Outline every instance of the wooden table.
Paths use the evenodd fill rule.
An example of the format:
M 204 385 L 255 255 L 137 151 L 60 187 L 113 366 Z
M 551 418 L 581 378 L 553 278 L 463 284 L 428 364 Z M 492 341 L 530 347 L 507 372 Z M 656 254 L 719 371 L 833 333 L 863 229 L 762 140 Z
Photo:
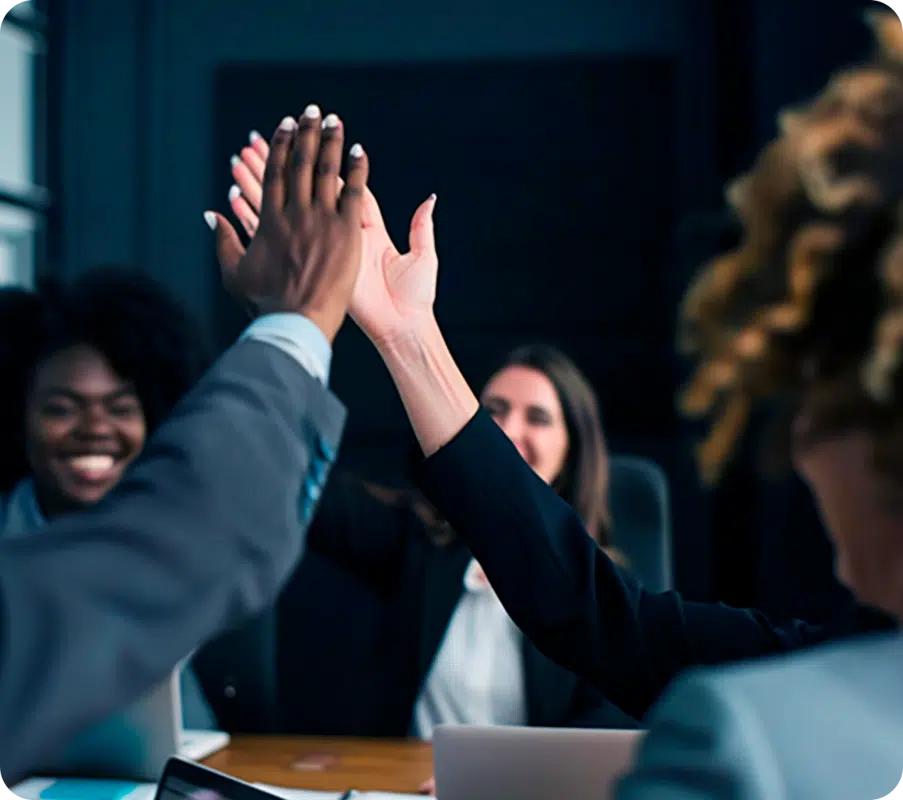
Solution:
M 373 740 L 338 738 L 272 737 L 263 736 L 243 737 L 235 736 L 229 747 L 202 762 L 207 766 L 246 781 L 286 787 L 342 792 L 350 788 L 362 790 L 408 793 L 416 793 L 422 783 L 433 774 L 432 745 L 414 740 Z

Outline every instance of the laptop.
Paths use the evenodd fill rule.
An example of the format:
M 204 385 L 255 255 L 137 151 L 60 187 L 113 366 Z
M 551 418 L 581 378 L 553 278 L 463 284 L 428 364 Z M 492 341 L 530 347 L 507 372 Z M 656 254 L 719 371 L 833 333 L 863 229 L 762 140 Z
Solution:
M 274 795 L 230 776 L 178 758 L 171 758 L 167 763 L 159 778 L 159 782 L 154 800 L 274 800 Z
M 156 782 L 170 757 L 177 756 L 193 761 L 201 760 L 226 747 L 231 739 L 226 732 L 183 730 L 180 673 L 179 669 L 138 702 L 81 733 L 51 760 L 34 770 L 34 774 L 104 778 Z
M 490 727 L 454 725 L 436 727 L 433 738 L 437 800 L 548 800 L 553 797 L 571 800 L 607 800 L 612 797 L 617 780 L 632 766 L 643 730 L 559 729 L 502 726 Z

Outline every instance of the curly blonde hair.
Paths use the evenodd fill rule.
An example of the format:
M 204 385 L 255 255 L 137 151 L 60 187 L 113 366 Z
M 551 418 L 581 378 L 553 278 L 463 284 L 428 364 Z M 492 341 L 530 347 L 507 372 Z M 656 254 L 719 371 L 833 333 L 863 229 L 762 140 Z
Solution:
M 745 229 L 740 246 L 706 266 L 689 290 L 682 309 L 681 336 L 683 348 L 697 359 L 696 369 L 680 399 L 686 414 L 712 417 L 713 425 L 698 454 L 704 479 L 715 482 L 733 453 L 757 401 L 783 396 L 798 405 L 806 397 L 806 434 L 815 437 L 859 427 L 879 434 L 876 457 L 884 469 L 903 479 L 903 123 L 903 26 L 894 14 L 869 15 L 879 46 L 871 61 L 838 74 L 812 103 L 780 114 L 779 135 L 761 154 L 752 170 L 729 187 L 727 197 Z

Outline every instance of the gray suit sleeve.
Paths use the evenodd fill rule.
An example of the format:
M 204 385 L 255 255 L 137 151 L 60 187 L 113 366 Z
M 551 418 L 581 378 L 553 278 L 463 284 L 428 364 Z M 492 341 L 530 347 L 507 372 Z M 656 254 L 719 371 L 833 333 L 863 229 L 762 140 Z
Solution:
M 227 352 L 147 444 L 144 453 L 114 492 L 92 510 L 58 521 L 36 535 L 0 541 L 0 773 L 7 785 L 21 777 L 33 764 L 80 729 L 135 700 L 172 670 L 176 663 L 213 634 L 260 610 L 272 600 L 300 554 L 304 535 L 336 451 L 345 419 L 343 406 L 289 356 L 270 344 L 244 340 Z
M 743 698 L 730 691 L 728 683 L 723 682 L 718 674 L 692 674 L 673 685 L 653 710 L 648 721 L 649 729 L 641 745 L 634 769 L 618 786 L 615 800 L 781 800 L 786 794 L 771 748 L 754 710 Z

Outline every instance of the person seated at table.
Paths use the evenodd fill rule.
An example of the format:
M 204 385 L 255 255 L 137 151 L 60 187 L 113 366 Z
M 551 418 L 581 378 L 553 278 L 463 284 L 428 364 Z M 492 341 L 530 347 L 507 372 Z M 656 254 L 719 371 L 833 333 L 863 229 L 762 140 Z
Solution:
M 549 661 L 521 635 L 502 607 L 484 573 L 452 529 L 416 491 L 395 491 L 347 479 L 329 485 L 310 531 L 308 556 L 328 559 L 371 589 L 384 606 L 385 626 L 374 635 L 373 658 L 351 661 L 367 694 L 357 697 L 366 727 L 359 734 L 431 738 L 434 727 L 441 723 L 554 726 L 635 727 L 637 723 L 611 704 L 595 688 Z M 481 396 L 484 404 L 537 476 L 572 504 L 598 542 L 611 552 L 611 525 L 608 503 L 608 460 L 595 397 L 589 384 L 570 359 L 550 347 L 534 346 L 514 350 L 488 382 Z M 286 589 L 279 611 L 291 621 L 301 598 L 317 608 L 331 606 L 323 621 L 323 642 L 336 625 L 335 607 L 343 607 L 343 597 L 323 597 L 324 585 L 319 581 L 313 596 L 297 583 L 312 576 L 304 564 Z M 296 688 L 294 706 L 311 715 L 311 705 L 326 702 L 330 689 L 311 685 L 300 702 Z M 291 643 L 302 659 L 333 659 L 332 647 L 320 643 L 314 655 L 297 640 Z M 361 618 L 360 607 L 348 608 L 349 627 Z M 335 657 L 335 672 L 347 670 L 348 659 Z M 302 616 L 309 620 L 313 612 L 306 608 Z
M 599 546 L 576 511 L 528 466 L 486 409 L 482 409 L 450 354 L 433 313 L 438 266 L 433 229 L 434 196 L 420 206 L 412 219 L 409 252 L 401 254 L 391 241 L 375 198 L 368 190 L 364 196 L 363 228 L 365 253 L 350 309 L 351 316 L 378 349 L 397 386 L 426 459 L 418 475 L 426 497 L 477 560 L 512 620 L 540 652 L 561 666 L 594 684 L 605 698 L 633 718 L 641 721 L 672 680 L 688 667 L 731 662 L 804 648 L 866 632 L 894 629 L 898 622 L 882 611 L 856 602 L 829 624 L 815 627 L 797 619 L 778 625 L 757 611 L 683 600 L 678 592 L 650 593 Z M 256 228 L 254 203 L 260 193 L 254 188 L 232 198 L 233 210 L 251 235 Z M 255 160 L 246 158 L 249 149 L 263 156 L 267 145 L 258 139 L 233 164 L 233 174 L 253 184 Z M 219 259 L 229 259 L 229 253 L 220 247 Z
M 35 536 L 49 521 L 95 505 L 118 483 L 151 434 L 198 379 L 211 361 L 199 330 L 182 306 L 149 276 L 126 268 L 100 267 L 89 270 L 69 284 L 45 279 L 36 292 L 15 288 L 0 289 L 0 372 L 5 379 L 0 398 L 0 438 L 4 443 L 0 457 L 0 537 Z M 189 728 L 214 728 L 214 719 L 190 666 L 182 671 L 183 714 Z

